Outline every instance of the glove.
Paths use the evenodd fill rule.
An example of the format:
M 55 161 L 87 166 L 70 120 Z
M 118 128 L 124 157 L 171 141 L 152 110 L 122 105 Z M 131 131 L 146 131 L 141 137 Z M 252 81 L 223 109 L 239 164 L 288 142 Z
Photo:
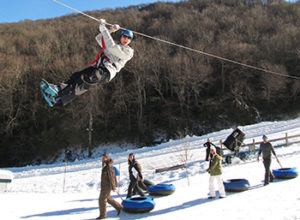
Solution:
M 112 33 L 117 31 L 121 28 L 120 27 L 118 24 L 114 24 L 110 29 L 110 33 Z
M 106 20 L 104 19 L 100 19 L 99 22 L 100 22 L 99 29 L 100 33 L 101 31 L 101 25 L 105 25 L 106 24 Z
M 101 19 L 99 20 L 100 24 L 106 24 L 106 20 L 105 19 Z

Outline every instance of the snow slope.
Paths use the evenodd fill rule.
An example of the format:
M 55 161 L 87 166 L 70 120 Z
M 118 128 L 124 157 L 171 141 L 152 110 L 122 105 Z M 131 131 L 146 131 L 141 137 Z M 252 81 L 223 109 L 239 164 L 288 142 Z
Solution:
M 125 198 L 128 184 L 127 163 L 127 157 L 130 152 L 135 153 L 137 159 L 143 166 L 143 173 L 146 178 L 158 183 L 173 183 L 177 189 L 175 193 L 166 197 L 155 197 L 156 207 L 148 214 L 130 214 L 123 212 L 117 217 L 114 209 L 108 205 L 108 218 L 113 219 L 203 219 L 207 218 L 222 219 L 300 219 L 300 177 L 289 180 L 278 180 L 267 186 L 263 187 L 261 182 L 264 177 L 264 170 L 262 162 L 256 162 L 256 156 L 252 156 L 248 161 L 235 160 L 233 164 L 223 166 L 223 179 L 244 178 L 249 179 L 252 189 L 241 193 L 227 193 L 227 198 L 210 200 L 207 199 L 209 175 L 205 171 L 208 165 L 204 160 L 205 152 L 203 145 L 208 137 L 216 144 L 222 139 L 223 141 L 234 129 L 226 129 L 198 137 L 194 136 L 162 144 L 155 147 L 126 150 L 111 153 L 110 157 L 114 159 L 116 168 L 120 168 L 120 195 Z M 94 219 L 99 215 L 98 208 L 98 201 L 100 182 L 101 166 L 100 158 L 69 163 L 65 174 L 65 163 L 59 163 L 51 165 L 31 166 L 6 169 L 14 173 L 14 178 L 7 191 L 0 193 L 0 219 Z M 266 122 L 247 126 L 239 127 L 246 135 L 245 143 L 251 143 L 253 139 L 260 141 L 263 133 L 271 139 L 284 136 L 287 131 L 289 135 L 300 134 L 300 118 L 288 121 Z M 300 170 L 300 144 L 295 144 L 288 147 L 277 148 L 276 151 L 283 167 L 296 167 Z M 155 173 L 155 169 L 184 163 L 184 154 L 189 157 L 188 173 L 190 185 L 188 186 L 186 170 L 182 169 L 159 173 Z M 274 169 L 280 168 L 274 159 L 271 168 Z M 121 198 L 115 193 L 111 194 L 121 203 Z M 101 155 L 101 150 L 97 153 Z

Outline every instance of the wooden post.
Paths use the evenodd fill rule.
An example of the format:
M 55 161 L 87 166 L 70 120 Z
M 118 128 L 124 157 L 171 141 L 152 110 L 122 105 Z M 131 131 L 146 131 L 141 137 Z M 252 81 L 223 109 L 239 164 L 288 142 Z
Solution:
M 67 162 L 67 158 L 65 161 L 65 168 L 64 173 L 63 186 L 63 192 L 65 192 L 65 182 L 66 176 Z
M 251 151 L 255 152 L 256 148 L 255 150 L 255 139 L 253 139 L 252 151 L 251 149 Z
M 287 147 L 288 145 L 288 133 L 285 133 L 286 145 Z
M 221 155 L 219 155 L 223 157 L 223 147 L 222 140 L 219 141 L 219 142 L 221 150 Z
M 117 190 L 119 194 L 120 192 L 120 183 L 121 169 L 121 165 L 119 162 L 119 170 L 118 183 L 118 190 Z
M 93 125 L 93 115 L 91 109 L 89 112 L 89 126 L 87 130 L 88 130 L 88 157 L 91 158 L 92 154 L 92 137 L 93 127 L 92 129 Z

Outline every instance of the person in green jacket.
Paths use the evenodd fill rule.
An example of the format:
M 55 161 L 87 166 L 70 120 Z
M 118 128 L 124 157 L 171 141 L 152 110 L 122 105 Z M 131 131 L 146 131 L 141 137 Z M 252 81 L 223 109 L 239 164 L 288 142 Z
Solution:
M 216 195 L 214 183 L 216 181 L 218 186 L 219 194 L 220 194 L 219 198 L 224 198 L 226 197 L 225 190 L 223 183 L 222 174 L 222 167 L 221 165 L 222 157 L 216 153 L 216 151 L 215 147 L 211 147 L 210 152 L 212 156 L 210 162 L 209 167 L 207 170 L 208 173 L 210 173 L 209 186 L 210 196 L 207 198 L 212 199 L 216 197 Z

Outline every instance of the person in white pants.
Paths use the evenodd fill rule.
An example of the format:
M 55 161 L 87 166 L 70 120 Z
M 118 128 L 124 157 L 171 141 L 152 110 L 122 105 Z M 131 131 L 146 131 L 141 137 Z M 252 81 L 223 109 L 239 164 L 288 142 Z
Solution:
M 210 173 L 209 186 L 210 196 L 207 198 L 212 199 L 216 197 L 214 182 L 217 182 L 219 193 L 220 194 L 219 198 L 225 198 L 226 196 L 225 189 L 223 184 L 222 173 L 222 167 L 221 165 L 222 157 L 216 153 L 216 149 L 213 147 L 211 147 L 210 152 L 210 153 L 212 156 L 210 162 L 209 167 L 206 171 Z

